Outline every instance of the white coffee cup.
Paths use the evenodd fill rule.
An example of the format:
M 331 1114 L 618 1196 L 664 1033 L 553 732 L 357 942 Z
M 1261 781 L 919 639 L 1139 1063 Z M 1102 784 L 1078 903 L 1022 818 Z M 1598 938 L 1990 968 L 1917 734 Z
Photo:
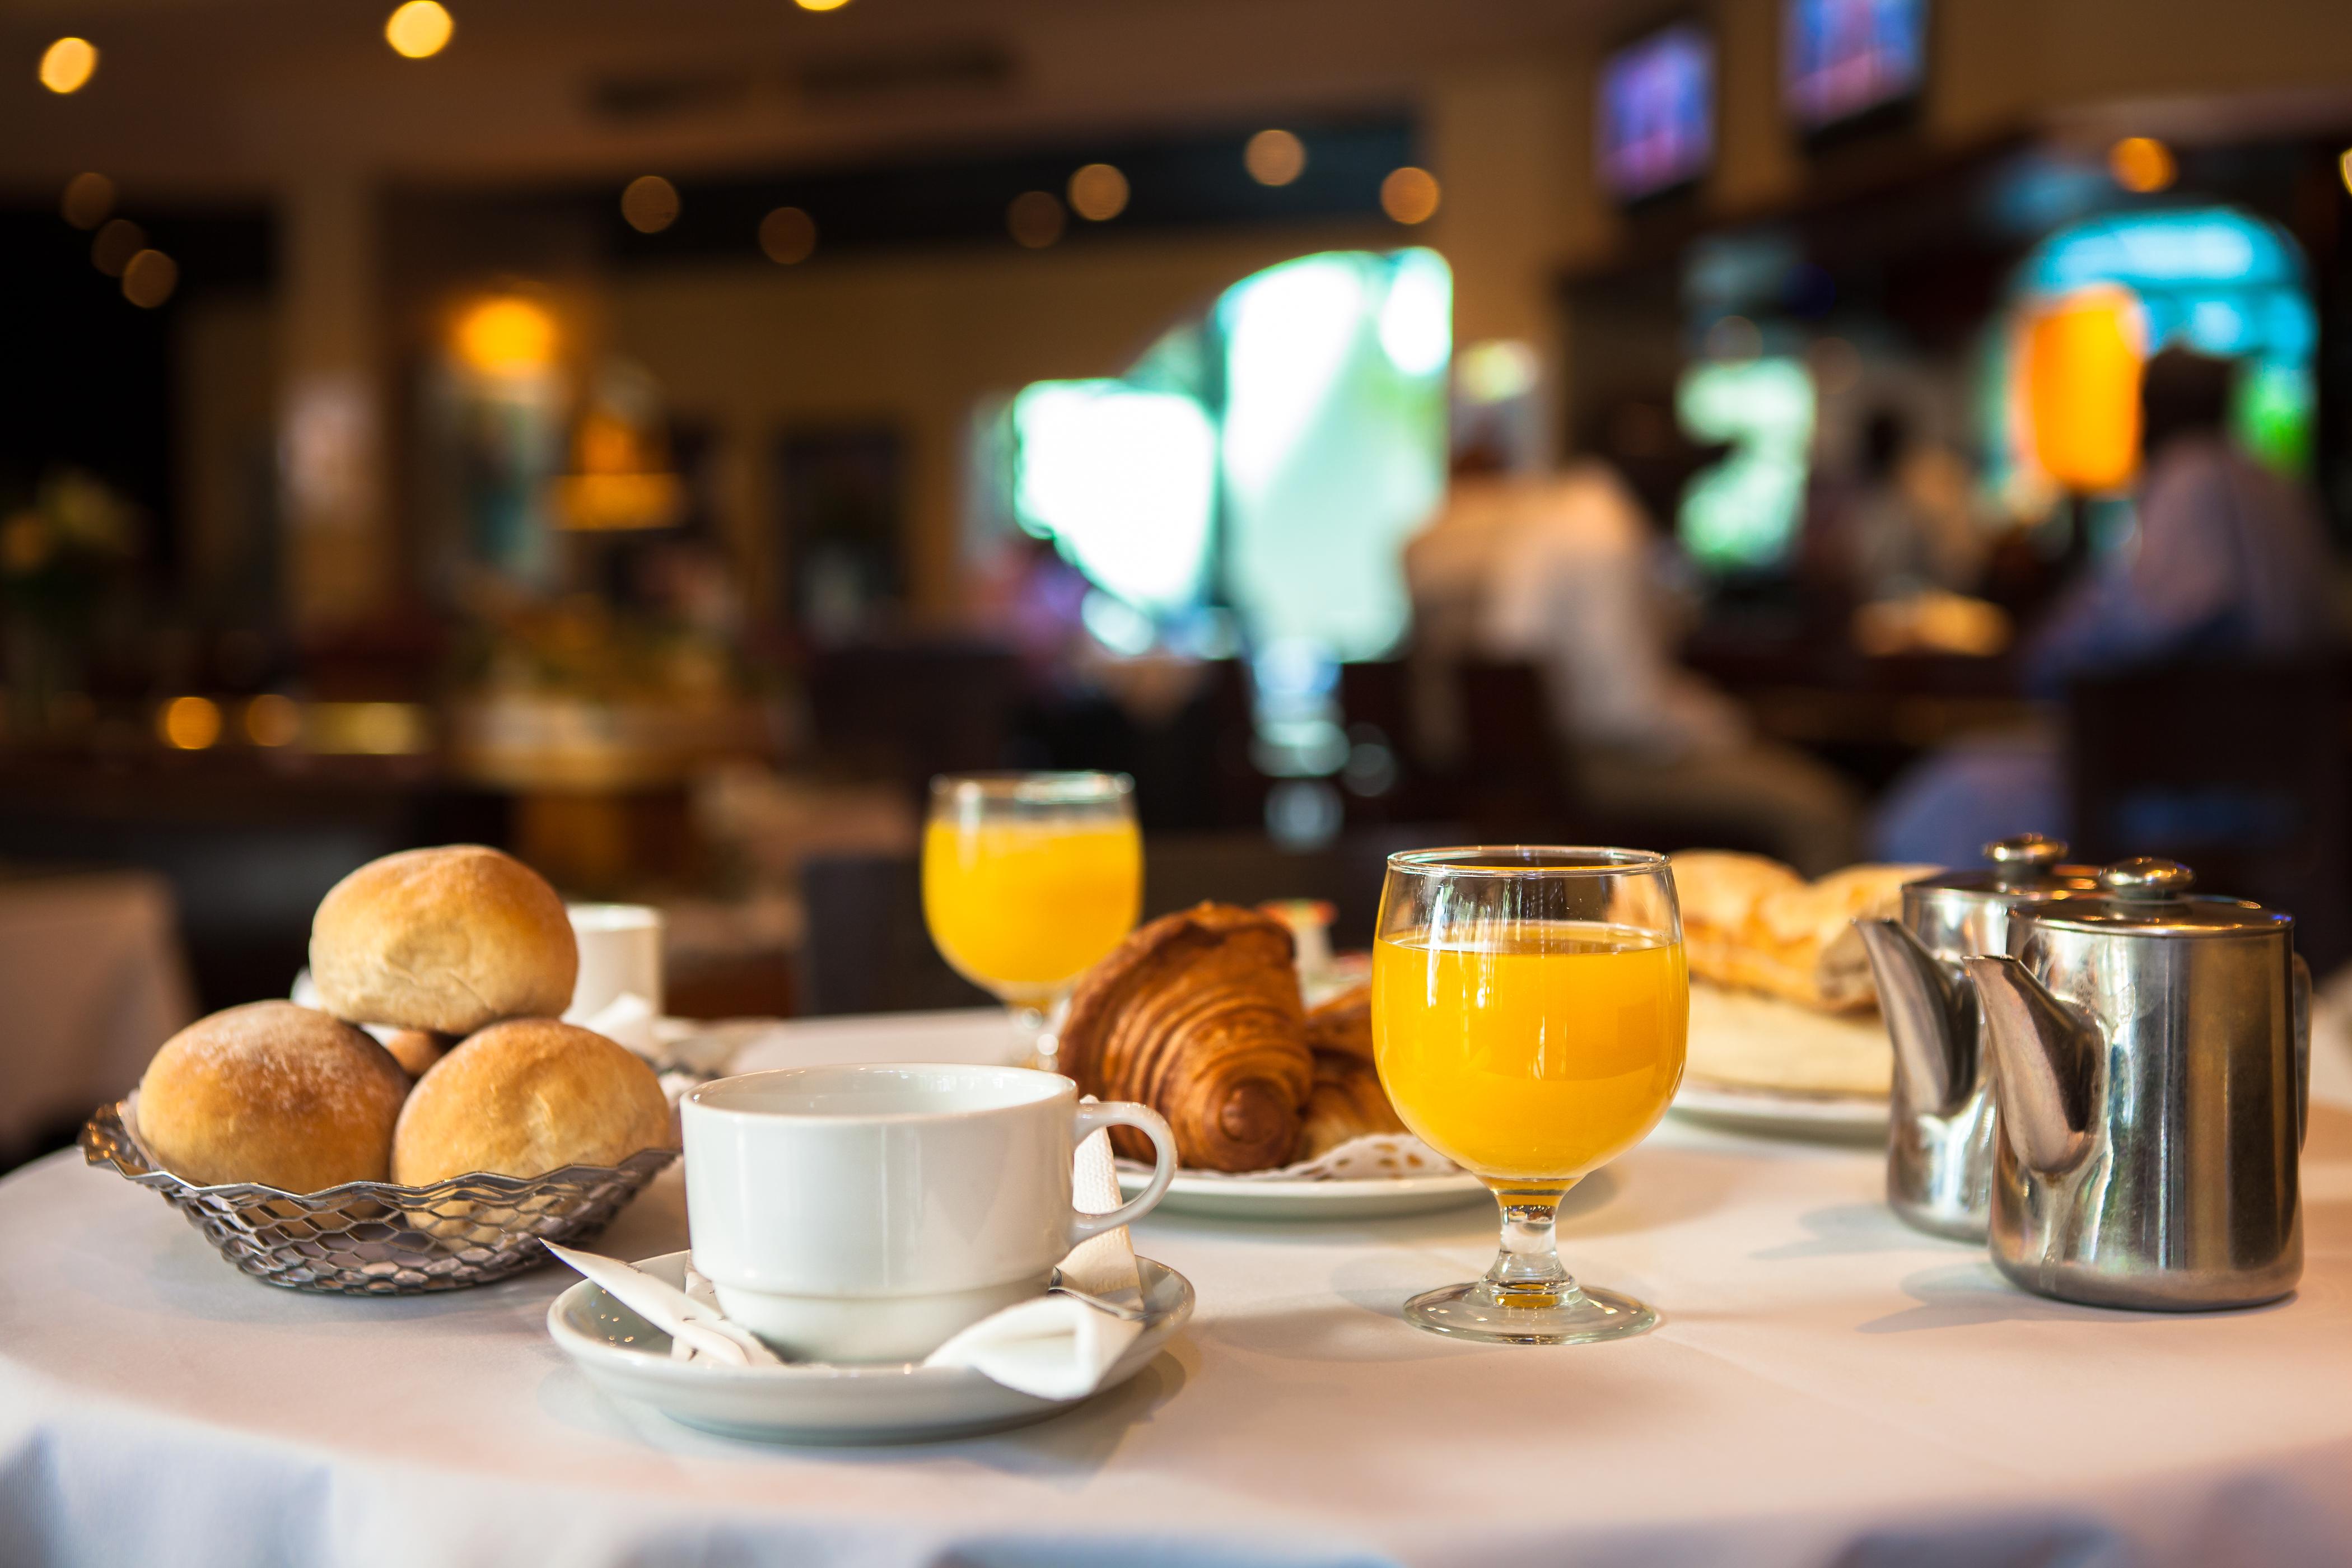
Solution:
M 1052 1270 L 1079 1241 L 1138 1219 L 1159 1203 L 1177 1168 L 1172 1131 L 1155 1111 L 1132 1102 L 1080 1103 L 1071 1079 L 1022 1068 L 908 1064 L 805 1067 L 745 1075 L 698 1086 L 681 1100 L 688 1218 L 695 1268 L 711 1280 L 725 1313 L 793 1357 L 830 1362 L 917 1361 L 969 1324 L 1043 1290 Z M 1072 1204 L 1076 1144 L 1098 1129 L 1123 1125 L 1143 1131 L 1157 1147 L 1156 1172 L 1139 1197 L 1105 1215 L 1080 1214 Z
M 610 903 L 579 903 L 567 906 L 579 952 L 578 976 L 565 1018 L 577 1023 L 593 1016 L 624 994 L 642 997 L 653 1017 L 661 1016 L 664 1004 L 663 945 L 664 921 L 660 910 L 649 906 Z

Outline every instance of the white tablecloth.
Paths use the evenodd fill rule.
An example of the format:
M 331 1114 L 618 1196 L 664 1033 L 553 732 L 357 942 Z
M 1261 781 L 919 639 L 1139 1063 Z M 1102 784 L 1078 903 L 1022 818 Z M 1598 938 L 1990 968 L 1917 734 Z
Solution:
M 1410 1330 L 1397 1314 L 1405 1295 L 1484 1268 L 1494 1230 L 1480 1208 L 1402 1221 L 1253 1226 L 1157 1216 L 1136 1227 L 1138 1246 L 1195 1280 L 1200 1316 L 1139 1380 L 1063 1418 L 996 1436 L 908 1449 L 795 1450 L 709 1438 L 600 1395 L 559 1353 L 541 1326 L 560 1270 L 450 1296 L 374 1302 L 285 1293 L 236 1276 L 157 1197 L 60 1155 L 0 1184 L 0 1561 L 189 1564 L 1121 1563 L 1596 1563 L 1739 1564 L 2343 1563 L 2352 1543 L 2352 1110 L 2321 1109 L 2305 1162 L 2310 1269 L 2297 1297 L 2253 1312 L 2177 1318 L 2077 1309 L 2015 1292 L 1971 1249 L 1905 1230 L 1884 1209 L 1874 1153 L 1737 1138 L 1673 1122 L 1575 1196 L 1561 1235 L 1571 1265 L 1660 1305 L 1664 1327 L 1622 1344 L 1535 1350 L 1462 1345 Z M 1002 1038 L 989 1021 L 953 1016 L 804 1027 L 762 1053 L 776 1058 L 970 1058 Z M 654 1188 L 600 1244 L 624 1257 L 683 1246 L 682 1202 L 674 1178 Z
M 0 1153 L 16 1149 L 27 1138 L 62 1121 L 77 1120 L 136 1082 L 158 1046 L 193 1016 L 193 999 L 181 956 L 171 889 L 159 879 L 138 871 L 29 877 L 0 881 Z

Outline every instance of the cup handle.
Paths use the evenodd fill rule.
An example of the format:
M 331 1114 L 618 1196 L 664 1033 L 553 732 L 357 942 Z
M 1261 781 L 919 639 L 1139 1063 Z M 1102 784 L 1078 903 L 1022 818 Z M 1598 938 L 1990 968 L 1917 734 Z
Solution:
M 1128 1126 L 1145 1132 L 1154 1143 L 1157 1160 L 1151 1179 L 1140 1194 L 1110 1212 L 1096 1215 L 1074 1213 L 1068 1233 L 1071 1247 L 1140 1218 L 1159 1203 L 1171 1183 L 1177 1168 L 1177 1153 L 1171 1128 L 1159 1113 L 1143 1105 L 1130 1102 L 1098 1102 L 1078 1104 L 1074 1112 L 1074 1146 L 1105 1127 Z

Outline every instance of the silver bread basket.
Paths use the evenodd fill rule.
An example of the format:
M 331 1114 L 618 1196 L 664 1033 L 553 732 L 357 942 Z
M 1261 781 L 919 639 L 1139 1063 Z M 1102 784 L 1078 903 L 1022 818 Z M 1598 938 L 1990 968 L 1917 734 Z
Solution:
M 676 1149 L 642 1150 L 614 1168 L 572 1166 L 525 1179 L 478 1172 L 420 1187 L 358 1181 L 305 1195 L 256 1184 L 194 1185 L 156 1166 L 137 1142 L 131 1101 L 100 1107 L 85 1125 L 78 1141 L 89 1165 L 108 1164 L 128 1180 L 160 1193 L 237 1268 L 257 1279 L 284 1288 L 350 1295 L 405 1295 L 462 1289 L 495 1281 L 549 1261 L 542 1241 L 570 1242 L 600 1229 L 678 1154 Z

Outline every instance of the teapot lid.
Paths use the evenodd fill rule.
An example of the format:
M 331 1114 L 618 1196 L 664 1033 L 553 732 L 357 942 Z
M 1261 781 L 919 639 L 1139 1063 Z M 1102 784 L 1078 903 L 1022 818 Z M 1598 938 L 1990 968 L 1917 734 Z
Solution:
M 2249 900 L 2210 895 L 2193 895 L 2194 875 L 2187 867 L 2169 860 L 2142 857 L 2115 863 L 2097 873 L 2097 887 L 2104 896 L 2032 912 L 2037 924 L 2074 931 L 2169 936 L 2261 933 L 2292 929 L 2293 917 Z
M 2006 903 L 2034 902 L 2067 894 L 2095 894 L 2099 890 L 2094 868 L 2064 863 L 2069 847 L 2063 840 L 2038 834 L 2022 834 L 1990 842 L 1982 850 L 1989 868 L 1975 870 L 1948 870 L 1906 885 L 1922 894 L 1948 893 Z

